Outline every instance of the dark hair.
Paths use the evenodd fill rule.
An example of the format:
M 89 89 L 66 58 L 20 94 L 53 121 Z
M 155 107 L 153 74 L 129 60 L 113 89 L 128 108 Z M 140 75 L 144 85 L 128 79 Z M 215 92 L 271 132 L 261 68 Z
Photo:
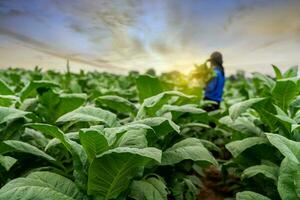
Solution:
M 223 75 L 224 75 L 223 59 L 223 57 L 221 53 L 216 51 L 217 52 L 213 52 L 210 56 L 210 58 L 206 61 L 209 61 L 210 62 L 212 66 L 219 68 Z

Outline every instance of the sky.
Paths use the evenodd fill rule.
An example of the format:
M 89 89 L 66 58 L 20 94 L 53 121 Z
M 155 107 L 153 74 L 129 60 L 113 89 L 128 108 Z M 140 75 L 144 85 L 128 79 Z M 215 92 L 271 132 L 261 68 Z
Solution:
M 0 68 L 15 67 L 32 68 L 37 65 L 46 69 L 65 70 L 66 60 L 70 60 L 71 69 L 76 72 L 80 69 L 106 71 L 116 73 L 125 73 L 131 70 L 145 71 L 149 68 L 153 68 L 159 72 L 175 70 L 186 72 L 192 69 L 194 64 L 204 62 L 214 50 L 221 51 L 224 57 L 224 64 L 227 74 L 232 74 L 239 70 L 250 72 L 272 73 L 271 64 L 275 64 L 284 70 L 288 67 L 300 64 L 300 0 L 139 0 L 0 0 Z

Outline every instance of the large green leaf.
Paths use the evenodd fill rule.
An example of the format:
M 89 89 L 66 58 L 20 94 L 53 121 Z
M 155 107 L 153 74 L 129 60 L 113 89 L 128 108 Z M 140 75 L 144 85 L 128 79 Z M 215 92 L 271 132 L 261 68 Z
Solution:
M 142 149 L 125 147 L 119 147 L 108 151 L 103 154 L 98 156 L 93 161 L 89 168 L 88 193 L 101 198 L 105 200 L 114 199 L 118 197 L 121 192 L 127 189 L 129 184 L 133 177 L 140 173 L 140 171 L 149 161 L 153 160 L 159 162 L 161 161 L 161 151 L 155 148 L 146 148 Z
M 125 124 L 121 126 L 109 128 L 105 128 L 104 131 L 105 134 L 108 140 L 109 145 L 113 145 L 120 136 L 121 135 L 128 131 L 133 130 L 142 130 L 140 129 L 148 130 L 148 132 L 150 132 L 148 137 L 149 139 L 154 138 L 158 138 L 158 137 L 155 132 L 153 128 L 152 130 L 152 127 L 142 123 L 140 123 L 136 122 L 138 123 L 126 124 Z
M 263 137 L 250 137 L 242 140 L 234 141 L 227 144 L 226 143 L 226 148 L 230 151 L 234 158 L 238 156 L 244 151 L 249 148 L 254 147 L 252 146 L 263 144 L 268 143 L 268 142 L 267 138 Z
M 65 135 L 60 129 L 55 126 L 47 124 L 38 123 L 34 123 L 32 124 L 28 124 L 26 125 L 45 134 L 53 137 L 59 139 L 62 143 L 67 149 L 69 151 L 71 151 L 72 147 L 70 140 L 71 142 L 71 140 L 65 136 Z
M 142 120 L 138 120 L 131 123 L 132 124 L 144 124 L 153 128 L 157 136 L 160 137 L 168 134 L 169 133 L 174 131 L 178 133 L 180 132 L 179 126 L 175 124 L 172 120 L 162 117 L 153 117 L 151 118 L 146 118 Z
M 300 97 L 299 95 L 290 103 L 289 107 L 291 115 L 292 116 L 294 116 L 296 114 L 300 107 Z
M 255 104 L 264 100 L 264 98 L 253 98 L 239 103 L 237 103 L 233 105 L 229 108 L 229 116 L 234 120 L 236 119 L 243 113 L 248 109 L 254 105 Z
M 147 98 L 153 96 L 162 92 L 163 90 L 160 82 L 158 78 L 148 75 L 140 75 L 136 80 L 136 82 L 138 93 L 140 103 L 141 103 Z
M 73 111 L 69 112 L 62 116 L 56 121 L 57 123 L 74 122 L 102 122 L 108 125 L 108 126 L 112 126 L 116 124 L 117 122 L 117 118 L 115 114 L 108 111 L 104 110 L 103 109 L 90 106 L 84 106 L 86 107 L 81 107 Z
M 159 179 L 154 177 L 151 177 L 149 178 L 137 181 L 133 181 L 130 187 L 130 192 L 129 197 L 130 197 L 136 200 L 166 200 L 167 198 L 168 193 L 167 188 L 165 184 L 162 180 Z
M 178 101 L 178 100 L 189 99 L 194 98 L 194 96 L 188 95 L 185 94 L 177 91 L 166 91 L 150 97 L 144 100 L 144 101 L 139 109 L 137 114 L 136 119 L 141 119 L 147 117 L 152 117 L 156 116 L 156 112 L 166 104 L 172 104 Z
M 59 87 L 59 85 L 53 82 L 43 80 L 40 80 L 36 81 L 32 81 L 27 84 L 22 90 L 20 93 L 20 98 L 23 102 L 28 96 L 32 96 L 35 93 L 38 88 L 48 88 Z
M 110 95 L 105 95 L 107 96 L 102 96 L 96 99 L 96 104 L 102 107 L 107 107 L 113 110 L 117 111 L 121 113 L 132 113 L 134 114 L 137 110 L 137 109 L 133 103 L 122 97 L 118 96 Z
M 49 139 L 45 137 L 45 135 L 41 133 L 40 132 L 26 127 L 22 135 L 22 140 L 28 142 L 26 143 L 32 144 L 32 145 L 42 149 L 43 147 L 44 149 L 49 141 Z M 46 149 L 45 150 L 46 152 Z
M 266 86 L 266 89 L 271 90 L 272 90 L 272 89 L 275 85 L 275 81 L 271 78 L 269 76 L 258 73 L 253 73 L 253 79 L 257 79 L 258 80 L 265 86 Z
M 80 141 L 83 147 L 86 152 L 90 162 L 97 156 L 95 155 L 99 155 L 101 154 L 109 149 L 109 145 L 107 139 L 104 134 L 100 131 L 99 130 L 90 128 L 91 129 L 81 129 L 79 133 L 80 139 Z
M 51 148 L 55 147 L 57 145 L 61 144 L 61 140 L 60 140 L 57 138 L 53 138 L 46 144 L 45 149 L 45 151 L 47 151 Z M 72 140 L 79 140 L 79 132 L 68 132 L 70 133 L 65 133 L 64 136 L 69 139 Z
M 19 100 L 20 99 L 16 96 L 12 95 L 0 95 L 0 106 L 3 107 L 1 106 L 5 107 L 9 107 L 11 106 Z
M 38 97 L 39 103 L 39 105 L 36 112 L 41 116 L 43 116 L 48 122 L 53 123 L 61 116 L 66 113 L 76 109 L 84 104 L 87 98 L 86 94 L 79 93 L 69 94 L 60 94 L 52 90 L 46 90 L 48 91 L 41 92 Z
M 283 78 L 282 74 L 280 70 L 277 66 L 273 65 L 272 66 L 276 76 L 277 81 L 278 80 Z
M 82 146 L 66 137 L 64 133 L 58 128 L 54 126 L 46 124 L 45 124 L 36 123 L 27 125 L 43 133 L 59 139 L 61 142 L 65 147 L 71 154 L 73 158 L 74 175 L 76 179 L 76 183 L 82 188 L 80 189 L 85 189 L 87 180 L 86 168 L 87 162 L 87 155 L 85 151 L 83 150 Z
M 239 132 L 241 134 L 239 135 L 252 136 L 259 136 L 263 134 L 263 132 L 259 127 L 255 125 L 253 121 L 246 117 L 240 117 L 233 121 L 229 116 L 227 116 L 220 118 L 219 121 L 221 124 L 226 126 L 229 128 Z
M 60 101 L 55 110 L 55 119 L 57 119 L 64 114 L 69 112 L 83 105 L 85 102 L 87 98 L 87 96 L 86 94 L 78 93 L 76 94 L 60 94 Z
M 300 142 L 296 142 L 288 139 L 280 135 L 276 134 L 266 133 L 267 137 L 272 145 L 276 147 L 283 155 L 292 161 L 297 163 L 300 164 Z
M 3 200 L 46 200 L 44 199 L 51 200 L 82 200 L 87 199 L 77 188 L 75 184 L 70 180 L 60 175 L 50 172 L 34 172 L 30 174 L 25 178 L 18 178 L 11 181 L 1 188 L 0 193 L 0 199 Z
M 19 118 L 23 118 L 30 112 L 27 112 L 13 108 L 4 107 L 0 107 L 0 124 L 4 123 L 5 122 Z
M 157 111 L 157 115 L 160 116 L 168 112 L 171 112 L 172 114 L 172 119 L 174 120 L 178 118 L 185 113 L 193 115 L 198 116 L 197 119 L 203 119 L 203 121 L 207 120 L 208 118 L 207 112 L 204 110 L 196 107 L 198 106 L 194 104 L 187 104 L 179 106 L 177 105 L 171 105 L 165 104 L 161 109 Z
M 0 155 L 0 165 L 6 169 L 7 171 L 18 161 L 14 158 L 9 156 L 6 156 Z
M 172 194 L 176 200 L 193 200 L 197 199 L 197 198 L 199 194 L 199 188 L 196 187 L 196 183 L 195 185 L 192 180 L 188 178 L 184 178 L 181 180 L 176 181 L 176 182 L 173 188 L 171 188 L 172 190 Z
M 271 199 L 260 194 L 254 192 L 248 191 L 245 191 L 237 193 L 236 198 L 236 200 L 271 200 Z
M 56 162 L 55 158 L 52 157 L 36 147 L 24 142 L 15 140 L 6 140 L 5 142 L 4 140 L 0 146 L 0 153 L 14 152 L 14 151 L 31 154 L 36 156 L 41 157 L 51 162 Z
M 162 165 L 172 165 L 180 162 L 184 160 L 203 161 L 205 161 L 212 164 L 217 166 L 219 164 L 218 163 L 206 148 L 205 148 L 200 140 L 195 138 L 187 138 L 175 144 L 170 148 L 163 152 L 162 159 Z
M 272 179 L 276 182 L 277 182 L 278 172 L 279 168 L 277 166 L 259 165 L 255 165 L 257 166 L 252 166 L 244 170 L 241 177 L 242 179 L 249 178 L 250 178 L 259 174 L 262 174 L 268 178 Z
M 290 78 L 297 77 L 298 73 L 298 66 L 294 66 L 290 68 L 283 74 L 284 79 L 285 78 Z
M 289 105 L 295 98 L 298 94 L 299 93 L 299 89 L 297 85 L 297 82 L 293 79 L 282 79 L 277 81 L 275 86 L 273 90 L 272 91 L 272 97 L 275 101 L 276 103 L 282 110 L 286 111 Z
M 296 200 L 300 199 L 300 167 L 299 163 L 296 163 L 292 161 L 287 158 L 285 158 L 282 162 L 280 168 L 278 180 L 278 184 L 277 185 L 278 191 L 282 200 Z
M 11 89 L 9 85 L 7 85 L 1 78 L 0 81 L 0 95 L 13 95 L 14 93 L 12 89 Z
M 278 119 L 274 116 L 278 113 L 277 112 L 276 108 L 270 99 L 266 99 L 265 101 L 262 101 L 254 105 L 253 106 L 254 109 L 259 113 L 261 121 L 267 126 L 272 130 L 270 131 L 274 131 L 278 128 L 279 124 Z
M 120 147 L 130 147 L 143 148 L 147 147 L 148 143 L 146 136 L 147 130 L 145 129 L 138 129 L 136 130 L 129 130 L 124 133 L 116 142 L 115 146 Z

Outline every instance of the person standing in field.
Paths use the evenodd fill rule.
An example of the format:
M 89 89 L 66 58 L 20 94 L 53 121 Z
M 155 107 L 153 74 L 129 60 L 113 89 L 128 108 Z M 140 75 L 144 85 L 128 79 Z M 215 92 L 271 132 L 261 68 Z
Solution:
M 219 109 L 222 98 L 225 82 L 225 74 L 223 64 L 223 57 L 221 53 L 219 52 L 213 52 L 210 56 L 210 58 L 206 61 L 210 63 L 214 70 L 216 76 L 208 83 L 205 89 L 205 95 L 204 100 L 209 100 L 215 102 L 215 103 L 205 107 L 204 109 L 207 111 L 211 111 Z

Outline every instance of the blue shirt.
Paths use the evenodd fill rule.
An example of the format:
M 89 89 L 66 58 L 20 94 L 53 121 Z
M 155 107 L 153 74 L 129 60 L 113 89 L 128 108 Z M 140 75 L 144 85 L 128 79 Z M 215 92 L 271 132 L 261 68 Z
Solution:
M 225 82 L 225 78 L 222 72 L 218 68 L 214 68 L 216 75 L 208 84 L 205 89 L 205 99 L 206 99 L 218 102 L 219 104 L 222 100 L 222 96 Z

